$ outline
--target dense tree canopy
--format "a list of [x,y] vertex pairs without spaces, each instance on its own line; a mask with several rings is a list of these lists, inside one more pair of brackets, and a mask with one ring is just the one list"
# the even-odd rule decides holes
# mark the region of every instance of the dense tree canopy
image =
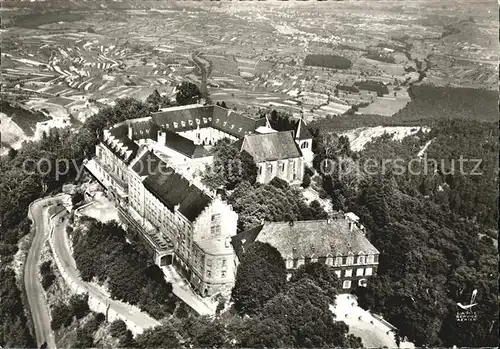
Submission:
[[86,229],[77,229],[72,233],[75,259],[83,280],[90,281],[95,277],[98,281],[107,283],[112,297],[126,301],[132,304],[136,304],[156,318],[162,318],[172,313],[175,307],[176,299],[172,292],[172,285],[166,282],[162,270],[156,265],[148,263],[149,256],[140,254],[137,245],[128,244],[125,239],[125,232],[115,222],[104,224],[89,218]]
[[158,111],[161,108],[166,108],[172,106],[173,106],[168,96],[161,96],[158,91],[156,89],[147,97],[146,102],[147,103],[151,106],[154,111]]
[[244,254],[238,267],[235,281],[235,285],[232,291],[232,299],[235,309],[241,314],[255,314],[263,307],[265,303],[276,295],[284,288],[286,280],[285,265],[280,253],[275,248],[270,245],[265,243],[255,242]]
[[[496,238],[498,161],[497,157],[498,139],[490,124],[459,120],[434,122],[431,133],[419,132],[401,141],[395,141],[386,136],[372,142],[359,154],[342,155],[363,169],[363,162],[372,159],[380,167],[373,173],[361,172],[342,177],[333,175],[323,176],[323,187],[331,197],[335,208],[352,211],[358,215],[367,229],[370,240],[381,253],[377,276],[371,279],[367,289],[358,289],[360,304],[382,314],[399,329],[399,335],[406,336],[417,345],[448,346],[494,346],[498,341],[498,310],[497,292],[498,280],[496,250],[488,234]],[[457,302],[467,302],[474,288],[478,290],[476,311],[479,319],[474,323],[460,323],[456,321]],[[402,164],[408,164],[428,141],[427,158],[414,162],[411,171],[407,168],[401,172],[391,160],[400,159]],[[463,171],[453,167],[452,159],[458,162],[461,156],[467,159],[481,159],[481,176],[471,175],[474,164],[465,162]],[[318,156],[329,156],[319,146]],[[388,166],[382,168],[383,160]]]
[[212,150],[213,154],[213,160],[212,164],[206,167],[201,180],[209,187],[213,189],[224,188],[231,190],[238,184],[245,180],[251,183],[255,182],[257,174],[257,167],[252,156],[248,152],[244,151],[240,152],[237,146],[228,139],[224,138],[216,143]]
[[238,225],[240,230],[245,230],[259,224],[262,220],[269,221],[279,221],[325,219],[327,214],[316,200],[307,205],[302,194],[299,189],[290,187],[286,182],[275,178],[268,184],[264,185],[257,183],[253,186],[245,181],[238,185],[228,198],[234,209],[239,215]]
[[308,263],[298,268],[292,275],[290,282],[297,282],[301,280],[308,279],[312,280],[319,287],[324,291],[326,296],[330,298],[330,304],[334,304],[337,294],[337,290],[341,288],[340,282],[333,269],[328,267],[324,264],[318,263]]
[[189,82],[185,81],[178,87],[178,91],[176,95],[176,100],[178,105],[184,105],[196,103],[201,97],[201,93],[199,88],[196,84]]
[[99,110],[99,112],[93,115],[86,120],[83,126],[93,134],[101,137],[103,129],[112,125],[129,119],[140,118],[150,116],[152,112],[158,110],[155,105],[142,102],[132,98],[125,98],[123,99],[117,99],[114,106],[108,106]]

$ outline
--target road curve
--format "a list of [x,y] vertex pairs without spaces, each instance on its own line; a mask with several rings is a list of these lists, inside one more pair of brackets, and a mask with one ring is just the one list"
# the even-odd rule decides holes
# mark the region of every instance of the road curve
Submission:
[[55,337],[50,325],[49,308],[46,301],[39,276],[39,265],[40,256],[43,245],[49,234],[48,213],[48,209],[47,205],[55,201],[53,198],[46,198],[32,203],[29,209],[35,229],[35,235],[26,259],[24,274],[24,281],[26,293],[30,310],[32,316],[36,339],[39,348],[46,341],[49,349],[56,348]]
[[[79,272],[77,268],[76,263],[72,255],[68,236],[66,232],[67,220],[68,215],[66,211],[54,217],[52,223],[54,228],[50,238],[54,249],[53,252],[58,258],[65,273],[73,283],[77,285],[79,289],[88,294],[91,299],[96,299],[102,304],[106,304],[109,308],[119,315],[120,318],[125,321],[133,333],[140,333],[146,329],[160,325],[160,322],[154,319],[146,313],[141,311],[137,308],[120,301],[112,299],[98,287],[91,283],[86,282],[80,279]],[[62,223],[60,218],[64,218]]]

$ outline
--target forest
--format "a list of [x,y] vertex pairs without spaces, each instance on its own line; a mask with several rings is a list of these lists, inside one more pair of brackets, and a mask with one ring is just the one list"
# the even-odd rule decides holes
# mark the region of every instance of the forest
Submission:
[[[376,139],[358,153],[352,152],[347,145],[332,158],[332,162],[346,159],[359,164],[373,158],[377,164],[388,159],[402,159],[405,164],[412,160],[425,143],[431,141],[425,157],[417,162],[413,172],[405,171],[401,173],[390,167],[375,174],[359,173],[340,178],[337,174],[323,175],[323,188],[331,198],[335,209],[355,212],[367,229],[370,240],[381,253],[378,275],[370,280],[367,288],[357,289],[360,304],[366,308],[381,314],[399,329],[399,336],[406,336],[418,346],[495,346],[498,341],[498,262],[496,245],[498,213],[498,132],[491,123],[457,119],[442,119],[434,123],[430,134],[418,133],[401,141],[393,141],[389,136]],[[477,323],[456,322],[457,302],[466,303],[477,288]],[[316,130],[312,130],[315,137],[316,166],[320,159],[327,157],[330,138]],[[481,160],[481,175],[471,175],[471,164],[465,164],[463,171],[459,171],[453,160],[461,157]]]
[[326,266],[318,263],[303,266],[287,281],[284,261],[278,251],[268,244],[256,242],[247,251],[238,267],[235,286],[232,293],[233,308],[213,318],[189,316],[173,319],[166,324],[147,331],[136,338],[135,342],[128,345],[143,348],[161,347],[174,348],[181,346],[188,347],[221,348],[225,347],[242,348],[278,348],[301,347],[305,348],[330,347],[358,348],[362,347],[361,339],[348,334],[349,327],[343,322],[335,320],[328,306],[335,301],[339,285],[338,279],[332,270]]
[[[39,198],[59,192],[63,184],[74,181],[77,171],[82,165],[83,160],[91,158],[104,128],[114,123],[128,119],[148,116],[152,112],[158,110],[159,104],[144,103],[133,99],[117,100],[116,106],[104,108],[90,118],[76,130],[64,129],[55,129],[45,135],[38,141],[24,142],[20,150],[10,149],[7,155],[0,158],[0,170],[2,174],[0,182],[0,225],[2,229],[0,236],[0,248],[2,255],[0,262],[0,271],[3,281],[0,288],[0,347],[30,347],[35,341],[25,310],[27,305],[23,304],[22,293],[11,265],[13,257],[18,250],[20,239],[30,233],[30,222],[27,217],[29,204]],[[59,159],[71,159],[73,164],[65,175],[56,174],[56,164]],[[40,159],[48,159],[46,163],[37,171],[36,165]],[[158,100],[153,93],[149,101]]]
[[162,270],[150,259],[148,254],[142,253],[137,244],[131,244],[126,241],[126,232],[114,222],[103,224],[93,219],[85,219],[84,227],[79,226],[71,232],[74,258],[82,279],[89,282],[96,281],[101,284],[106,283],[112,297],[137,306],[155,318],[161,319],[172,314],[178,302],[177,298],[172,292],[172,285],[166,282]]

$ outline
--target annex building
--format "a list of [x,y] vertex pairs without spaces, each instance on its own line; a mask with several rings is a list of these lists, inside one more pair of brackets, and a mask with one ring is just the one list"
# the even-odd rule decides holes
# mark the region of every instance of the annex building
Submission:
[[288,276],[301,265],[316,262],[326,264],[332,268],[341,282],[342,288],[346,292],[359,286],[366,286],[369,278],[376,274],[379,260],[379,252],[369,241],[365,236],[364,229],[357,222],[354,214],[350,213],[345,215],[322,220],[287,222],[268,222],[232,237],[232,243],[239,259],[253,242],[258,241],[272,245],[280,252],[286,264]]

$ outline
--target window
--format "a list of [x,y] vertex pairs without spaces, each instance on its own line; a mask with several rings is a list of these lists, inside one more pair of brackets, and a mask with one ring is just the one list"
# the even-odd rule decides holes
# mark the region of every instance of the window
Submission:
[[351,286],[351,281],[349,280],[347,280],[343,282],[343,288],[345,289],[349,289]]
[[280,172],[284,172],[285,166],[284,162],[280,162],[279,165],[279,170]]
[[367,258],[367,264],[373,264],[374,262],[374,255],[369,255]]
[[363,255],[359,255],[357,259],[358,260],[357,263],[360,264],[365,264],[365,258],[367,258]]
[[214,236],[220,236],[221,232],[221,230],[220,225],[216,225],[218,226],[211,226],[211,235]]
[[220,221],[221,215],[219,214],[213,214],[211,217],[211,222],[214,223],[220,223]]
[[226,277],[226,271],[222,271],[221,273],[221,277],[224,278]]
[[226,267],[226,261],[227,263],[226,259],[223,259],[222,262],[222,266],[223,268]]
[[354,261],[352,260],[355,259],[351,256],[347,257],[347,259],[346,264],[348,265],[352,265]]
[[209,278],[211,278],[211,270],[207,270],[206,272],[206,276]]
[[259,166],[258,169],[258,174],[261,175],[262,174],[263,166]]
[[365,279],[360,279],[358,282],[358,286],[365,287],[367,286],[367,280]]
[[211,217],[211,228],[210,226],[212,236],[220,236],[221,232],[221,227],[220,223],[221,219],[221,215],[219,214],[213,214]]
[[340,270],[336,270],[335,273],[338,278],[342,277],[341,276],[341,271]]
[[297,267],[299,267],[304,264],[304,260],[305,259],[301,258],[299,259],[298,260]]
[[333,264],[333,258],[331,257],[327,257],[326,262],[327,265],[332,266]]
[[347,277],[352,277],[352,269],[347,269],[346,271],[345,269],[345,273],[344,276]]
[[335,262],[335,266],[339,266],[342,265],[342,257],[336,257]]
[[363,276],[363,270],[364,272],[363,268],[358,268],[356,272],[356,276]]
[[207,267],[210,268],[212,265],[212,259],[207,259],[206,262]]
[[301,148],[303,149],[308,148],[308,142],[304,142],[301,144]]
[[365,269],[365,275],[367,276],[371,276],[373,273],[373,269],[370,267],[369,267]]

